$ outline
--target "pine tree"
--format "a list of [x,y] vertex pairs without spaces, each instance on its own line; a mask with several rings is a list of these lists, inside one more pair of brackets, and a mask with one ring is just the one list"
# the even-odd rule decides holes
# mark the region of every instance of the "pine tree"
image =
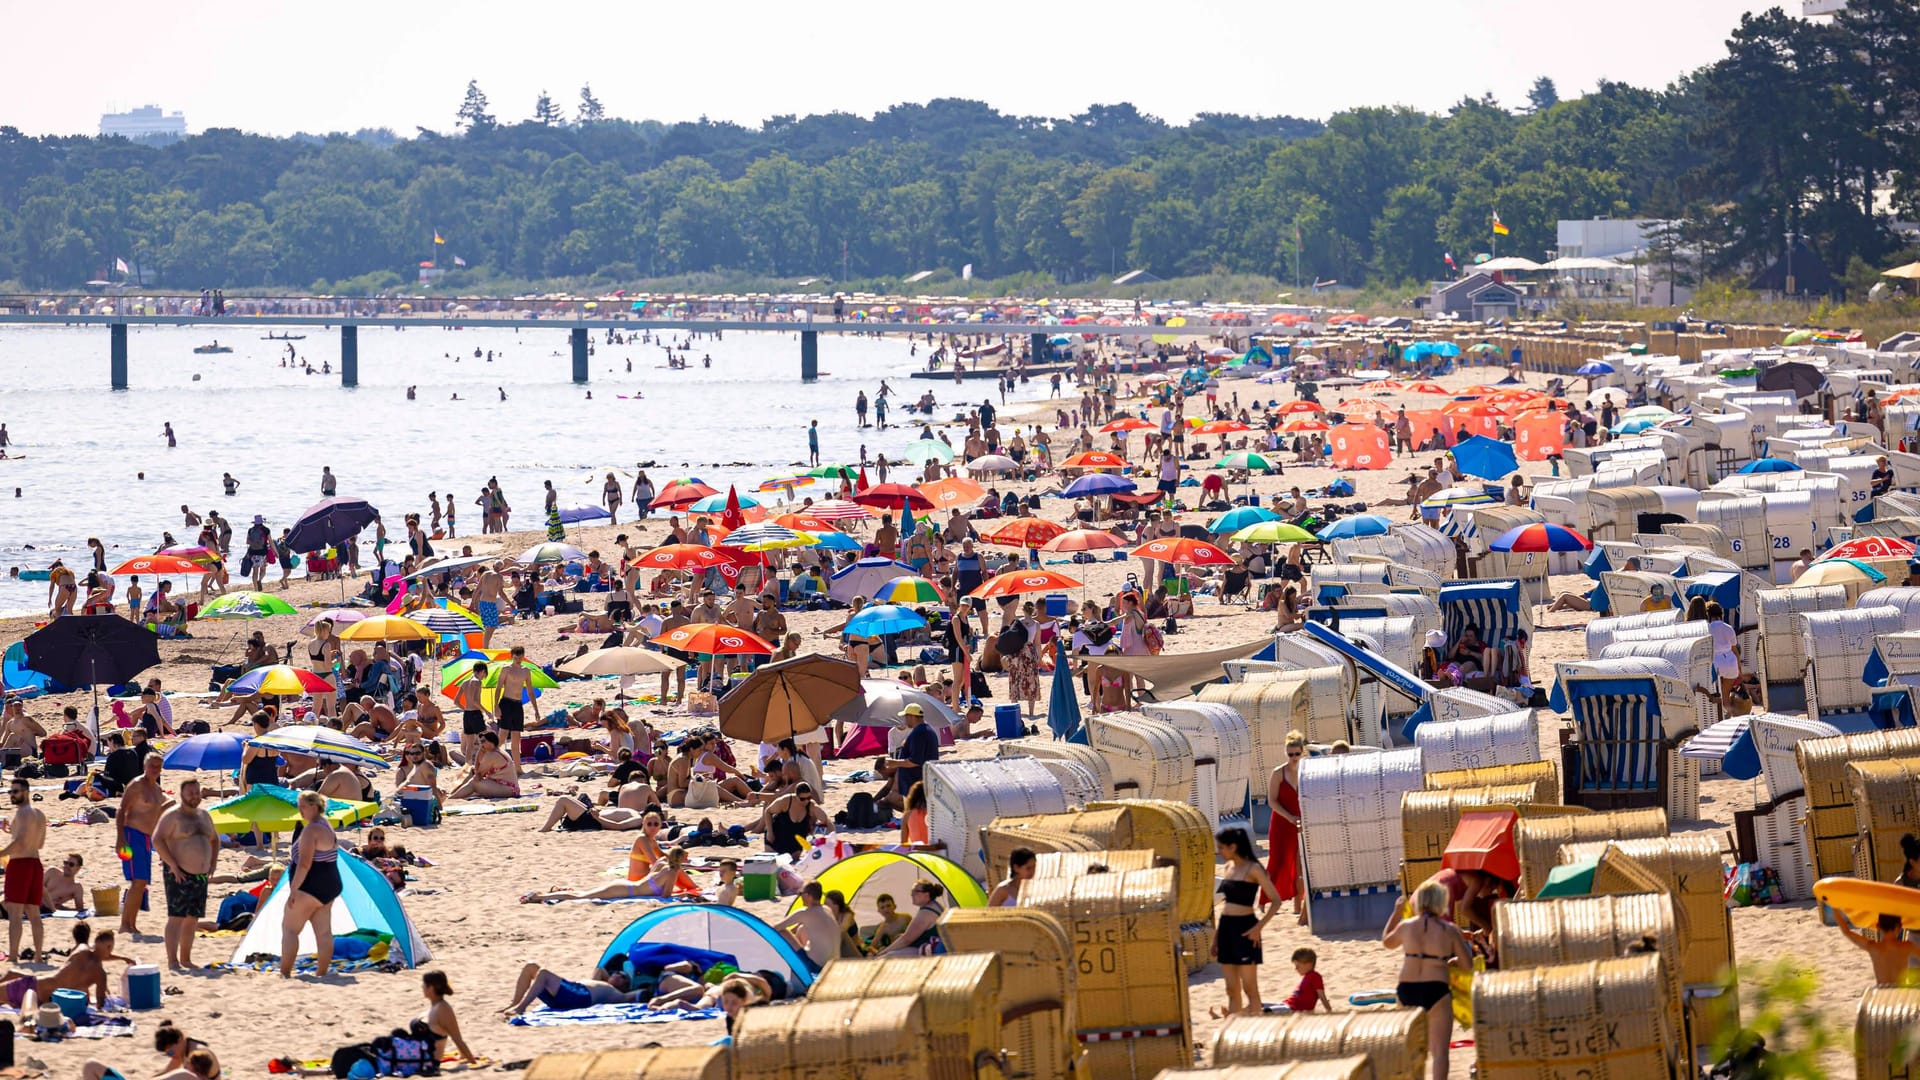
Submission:
[[1550,77],[1542,76],[1535,80],[1528,93],[1530,112],[1543,112],[1553,107],[1559,100],[1556,85]]
[[582,87],[580,93],[580,102],[577,115],[577,122],[582,125],[597,123],[605,119],[605,111],[603,105],[592,93],[590,83]]
[[564,116],[560,109],[556,106],[549,94],[543,89],[538,96],[532,120],[536,123],[545,126],[553,126],[564,122]]
[[465,93],[463,103],[457,113],[457,117],[460,123],[469,133],[490,130],[498,125],[494,116],[488,112],[488,99],[478,86],[476,80],[470,80]]

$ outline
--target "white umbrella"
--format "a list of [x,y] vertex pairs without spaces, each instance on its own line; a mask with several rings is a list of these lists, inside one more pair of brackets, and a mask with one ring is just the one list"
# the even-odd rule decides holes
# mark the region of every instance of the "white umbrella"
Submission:
[[585,560],[587,554],[580,549],[568,544],[556,542],[546,542],[534,545],[517,557],[517,561],[524,565],[543,563],[560,563]]
[[890,727],[904,724],[899,714],[909,704],[919,704],[924,711],[927,722],[934,727],[946,727],[961,724],[961,718],[957,712],[928,693],[897,680],[876,678],[861,679],[862,691],[860,696],[834,712],[832,719],[838,722],[864,726]]
[[1013,472],[1019,469],[1019,464],[1009,457],[1003,455],[989,454],[975,459],[965,465],[966,470],[980,474]]

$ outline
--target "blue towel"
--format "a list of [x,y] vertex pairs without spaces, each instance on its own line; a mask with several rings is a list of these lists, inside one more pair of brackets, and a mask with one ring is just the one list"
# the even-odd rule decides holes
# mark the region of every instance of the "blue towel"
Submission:
[[722,1018],[725,1014],[719,1009],[678,1010],[674,1009],[654,1010],[641,1002],[596,1005],[581,1009],[567,1010],[535,1009],[510,1019],[509,1023],[516,1026],[543,1027],[627,1023],[663,1023],[681,1020],[705,1020]]

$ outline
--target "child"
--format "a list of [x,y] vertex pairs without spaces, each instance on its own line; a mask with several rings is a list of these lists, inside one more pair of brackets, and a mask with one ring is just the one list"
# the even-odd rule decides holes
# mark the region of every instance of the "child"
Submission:
[[1906,974],[1910,965],[1920,960],[1920,945],[1906,939],[1901,933],[1902,921],[1898,915],[1880,915],[1877,921],[1878,938],[1869,938],[1856,929],[1845,914],[1836,911],[1836,922],[1844,937],[1870,955],[1877,986],[1905,985],[1908,981]]
[[1310,948],[1299,948],[1293,952],[1291,959],[1300,981],[1294,992],[1280,1005],[1273,1009],[1278,1012],[1304,1013],[1314,1011],[1317,1003],[1324,1007],[1324,1011],[1332,1012],[1331,1003],[1326,992],[1323,979],[1316,970],[1318,954]]
[[713,903],[722,906],[733,906],[738,900],[740,891],[737,879],[739,864],[738,860],[726,859],[719,863],[720,880],[715,893]]

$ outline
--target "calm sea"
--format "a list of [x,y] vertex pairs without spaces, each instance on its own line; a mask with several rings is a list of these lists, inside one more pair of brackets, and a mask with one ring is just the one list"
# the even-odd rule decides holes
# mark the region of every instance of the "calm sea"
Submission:
[[[0,466],[0,567],[43,568],[58,556],[85,567],[85,538],[98,535],[109,548],[109,563],[157,549],[163,529],[190,543],[178,508],[217,509],[241,532],[258,512],[278,531],[319,498],[321,466],[332,467],[340,495],[365,498],[381,509],[397,539],[403,513],[424,510],[427,493],[454,491],[463,535],[480,526],[473,500],[489,476],[501,478],[518,529],[535,528],[544,480],[554,480],[564,506],[595,504],[606,470],[618,469],[629,491],[635,463],[651,461],[654,483],[691,474],[720,489],[735,481],[743,492],[805,460],[808,421],[821,420],[823,461],[852,462],[861,448],[894,456],[918,429],[857,430],[852,403],[888,379],[896,408],[931,387],[942,405],[935,418],[948,420],[965,400],[977,405],[994,384],[910,381],[908,373],[925,365],[926,343],[913,357],[905,340],[822,336],[818,382],[801,383],[797,332],[734,332],[692,340],[687,370],[670,370],[660,343],[612,345],[596,334],[589,388],[573,386],[567,336],[562,329],[361,329],[359,388],[339,387],[337,330],[272,328],[307,337],[291,344],[304,367],[281,367],[288,343],[262,340],[270,328],[238,323],[211,328],[133,327],[130,333],[130,391],[110,392],[106,328],[0,327],[0,416],[13,442]],[[44,611],[46,583],[0,580],[0,615]],[[234,352],[197,356],[192,348],[216,339]],[[1041,398],[1047,386],[1036,379],[1010,400]],[[222,496],[223,471],[241,481],[236,497]],[[161,429],[172,423],[179,445],[169,450]]]

